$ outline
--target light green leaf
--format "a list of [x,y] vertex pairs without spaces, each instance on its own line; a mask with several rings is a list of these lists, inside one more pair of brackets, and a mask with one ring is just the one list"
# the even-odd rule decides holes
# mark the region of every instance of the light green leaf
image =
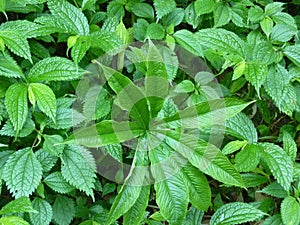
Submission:
[[247,187],[256,187],[261,185],[264,184],[269,181],[269,178],[267,176],[263,176],[255,173],[245,173],[241,174],[242,177],[246,188]]
[[117,34],[110,31],[106,31],[103,30],[94,32],[90,35],[91,39],[91,47],[95,47],[100,48],[109,54],[110,53],[114,53],[122,50],[121,46],[122,48],[123,43],[120,37],[117,36]]
[[186,7],[185,12],[185,19],[187,23],[193,27],[193,29],[196,29],[199,25],[201,21],[202,18],[199,16],[197,14],[194,8],[194,2],[191,3]]
[[176,132],[170,131],[164,134],[167,136],[167,142],[169,146],[170,146],[183,156],[188,159],[191,164],[202,171],[206,174],[210,176],[219,181],[229,185],[233,185],[243,187],[244,185],[241,177],[238,172],[230,162],[226,156],[222,154],[218,148],[211,144],[207,143],[203,141],[198,141],[193,135],[183,134],[179,134]]
[[[129,112],[131,117],[142,127],[140,128],[147,129],[150,118],[147,101],[146,97],[139,87],[134,84],[129,78],[109,67],[99,64],[103,71],[105,78],[110,86],[117,95],[115,99],[114,103],[121,107],[123,109]],[[161,77],[165,74],[160,74]]]
[[135,123],[130,122],[117,122],[104,120],[100,122],[95,125],[85,128],[80,129],[74,132],[74,134],[68,137],[65,143],[74,143],[82,145],[89,147],[98,147],[110,144],[117,144],[126,141],[130,140],[142,134],[143,130]]
[[89,33],[89,25],[87,19],[81,10],[80,10],[65,0],[49,0],[48,2],[48,6],[52,14],[58,22],[67,32],[80,35],[88,35]]
[[29,198],[24,196],[10,202],[3,207],[2,208],[0,212],[1,215],[8,214],[18,213],[22,213],[27,212],[36,213],[36,211],[34,210]]
[[258,137],[256,129],[253,123],[250,118],[246,115],[242,113],[240,113],[235,116],[231,118],[226,121],[226,133],[239,138],[243,140],[246,140],[251,143],[255,143],[258,141]]
[[176,113],[175,115],[164,118],[161,120],[153,124],[158,125],[165,123],[174,122],[176,121],[180,123],[184,123],[186,128],[194,128],[199,129],[199,127],[208,127],[212,125],[219,124],[232,117],[236,115],[252,102],[246,103],[236,99],[231,99],[217,99],[201,102],[195,105],[189,107]]
[[228,3],[218,2],[217,2],[215,6],[213,14],[214,16],[214,27],[220,27],[224,25],[228,24],[231,19],[230,7]]
[[275,62],[276,60],[276,53],[273,46],[268,42],[262,41],[264,42],[255,43],[255,45],[253,51],[253,59],[254,61],[258,61],[259,63],[269,65]]
[[187,185],[189,192],[189,199],[193,206],[200,210],[204,210],[204,211],[208,210],[208,209],[211,204],[211,192],[208,181],[207,180],[205,176],[205,175],[196,168],[188,163],[187,165],[182,168],[182,172],[185,177],[187,183],[186,187]]
[[38,213],[30,213],[29,215],[31,222],[35,225],[49,225],[52,219],[52,216],[53,214],[51,205],[45,200],[41,199],[36,197],[33,201],[32,203],[33,207],[37,212]]
[[284,131],[283,134],[283,148],[284,150],[291,159],[293,161],[295,161],[297,153],[297,145],[293,138],[292,137],[288,132]]
[[[141,190],[147,186],[144,186],[145,178],[148,172],[140,166],[145,166],[147,160],[146,151],[140,149],[140,144],[139,142],[134,158],[134,162],[126,179],[121,189],[115,199],[111,208],[108,216],[108,220],[106,221],[106,225],[109,225],[116,220],[122,215],[126,213],[133,207],[135,207],[131,210],[135,210],[137,206],[143,208],[146,202],[144,202],[140,205],[134,206],[135,202],[142,200],[138,197],[144,197],[140,195],[146,195]],[[149,190],[142,190],[148,192]]]
[[260,155],[259,153],[260,147],[256,145],[252,144],[247,144],[241,151],[236,154],[235,159],[235,166],[239,172],[249,172],[255,169],[259,163],[260,161]]
[[16,131],[15,132],[14,127],[10,120],[6,121],[6,122],[3,127],[2,127],[0,131],[0,135],[8,136],[13,137],[25,137],[31,134],[35,129],[35,124],[32,119],[28,118],[27,118],[25,123],[21,130],[20,131]]
[[36,157],[41,164],[43,169],[43,173],[44,171],[45,173],[50,171],[57,161],[58,157],[52,155],[47,152],[43,149],[39,149],[39,150],[35,152]]
[[115,159],[119,162],[121,163],[123,162],[122,158],[123,160],[123,152],[122,145],[120,144],[109,144],[111,145],[106,145],[105,148],[109,154],[109,155]]
[[272,30],[274,23],[272,19],[268,16],[265,16],[261,22],[260,20],[260,24],[261,28],[266,35],[268,38]]
[[130,210],[125,213],[123,219],[123,224],[126,225],[140,225],[144,218],[145,211],[148,205],[149,198],[150,192],[150,187],[149,185],[147,186],[142,186],[142,188],[141,190],[138,198],[134,204],[130,209]]
[[285,225],[299,225],[300,217],[300,206],[296,198],[292,197],[293,196],[288,196],[282,201],[281,206],[280,213],[281,211],[282,220]]
[[31,62],[32,62],[29,43],[26,38],[17,32],[15,31],[10,31],[0,30],[0,38],[2,38],[3,39],[5,44],[9,49],[11,51],[15,54],[19,56],[29,60]]
[[197,56],[202,56],[203,58],[203,52],[202,47],[199,42],[196,35],[188,30],[182,29],[176,32],[175,32],[174,36],[178,44],[193,54]]
[[89,49],[91,45],[91,40],[89,36],[81,36],[77,38],[76,41],[75,45],[73,46],[71,52],[71,56],[75,63],[78,64],[86,54],[86,53]]
[[82,3],[82,9],[83,11],[94,5],[96,2],[96,0],[83,0]]
[[40,163],[37,159],[35,155],[30,148],[24,148],[24,149],[16,151],[8,160],[4,166],[4,172],[6,173],[2,174],[2,179],[5,181],[8,188],[15,198],[18,198],[22,196],[27,196],[31,195],[34,190],[36,189],[40,182],[42,177],[42,167]]
[[283,7],[282,6],[286,3],[278,2],[272,2],[274,3],[270,3],[266,5],[265,10],[266,15],[270,15],[275,14],[282,11],[283,9]]
[[53,213],[53,220],[59,225],[69,225],[75,216],[75,204],[73,200],[65,196],[59,195],[56,198],[54,203],[52,207]]
[[284,198],[288,196],[290,194],[285,190],[284,190],[282,186],[276,182],[274,182],[265,187],[259,192],[261,192],[274,197],[279,198]]
[[6,92],[5,97],[5,103],[8,114],[11,121],[17,134],[18,134],[24,125],[26,121],[28,114],[27,85],[23,83],[16,83],[12,85],[11,85]]
[[232,203],[229,203],[224,205],[217,210],[213,215],[211,219],[210,224],[219,225],[232,225],[244,223],[251,221],[255,221],[259,219],[267,214],[249,204],[240,202],[236,202]]
[[24,75],[21,69],[13,58],[7,53],[0,53],[0,76],[4,76],[10,78],[24,78]]
[[81,77],[84,71],[80,68],[73,62],[72,61],[65,58],[59,57],[51,57],[40,61],[33,66],[29,72],[28,76],[28,81],[32,82],[49,81],[68,81],[78,79]]
[[248,11],[248,17],[250,21],[255,23],[260,21],[263,20],[264,16],[264,12],[262,8],[256,5],[253,5]]
[[292,46],[288,46],[284,48],[284,54],[294,63],[299,67],[300,67],[300,45],[290,45]]
[[245,53],[244,54],[245,45],[244,41],[240,38],[234,33],[220,28],[210,28],[206,29],[202,29],[196,33],[197,36],[200,43],[201,44],[209,48],[210,48],[214,49],[223,53],[230,53],[230,54],[243,56]]
[[290,191],[291,184],[293,177],[293,164],[289,156],[284,152],[282,148],[274,144],[270,143],[260,143],[260,144],[264,149],[264,151],[260,153],[262,154],[262,158],[267,164],[271,171],[271,172],[277,181],[286,191]]
[[45,135],[47,134],[43,135],[45,141],[44,141],[43,145],[43,149],[49,153],[55,156],[59,156],[63,153],[64,145],[60,143],[64,142],[63,141],[63,138],[59,135]]
[[152,6],[147,3],[140,3],[136,2],[138,3],[134,3],[131,7],[132,12],[137,16],[139,17],[148,18],[154,18],[154,11],[152,7]]
[[243,141],[235,140],[237,141],[232,141],[226,144],[222,150],[222,153],[226,155],[231,154],[244,147],[247,143],[247,141]]
[[175,8],[171,13],[167,15],[162,18],[162,23],[163,21],[164,26],[168,27],[177,26],[182,23],[182,22],[184,18],[185,13],[183,8]]
[[48,186],[53,190],[59,193],[64,194],[68,193],[74,190],[75,188],[68,183],[64,178],[61,173],[62,172],[56,172],[52,173],[45,178],[44,181],[47,185]]
[[[180,159],[179,156],[170,156],[174,154],[171,149],[164,146],[160,146],[149,151],[149,156],[151,163],[151,171],[153,176],[155,180],[154,188],[156,193],[156,202],[160,208],[160,212],[165,219],[172,225],[180,225],[182,224],[187,212],[188,200],[189,198],[187,190],[186,192],[187,186],[185,182],[185,178],[181,172],[175,172],[180,170],[180,163],[175,160]],[[163,161],[167,159],[169,163]]]
[[210,13],[213,11],[215,4],[216,3],[212,0],[196,0],[194,4],[194,8],[196,12],[196,14],[200,16],[200,15]]
[[38,106],[40,110],[46,114],[48,116],[54,121],[55,121],[56,115],[56,99],[54,94],[51,88],[50,89],[47,85],[40,83],[32,83],[31,82],[30,87],[33,93]]
[[23,219],[19,217],[15,216],[6,216],[8,217],[4,217],[0,218],[0,223],[4,225],[29,225],[29,223]]
[[64,150],[63,154],[61,158],[62,160],[62,164],[61,169],[62,175],[67,182],[74,186],[78,189],[85,192],[88,195],[94,198],[93,187],[94,189],[94,184],[96,176],[94,168],[89,163],[84,156],[86,149],[78,146],[67,146]]
[[285,24],[276,24],[272,29],[271,34],[271,38],[273,41],[286,42],[292,39],[295,34],[296,36],[298,29],[297,31],[297,27]]
[[173,0],[154,0],[154,5],[157,17],[157,19],[161,19],[164,16],[170,13],[174,9],[176,8],[176,2]]
[[245,77],[255,88],[259,95],[259,90],[261,86],[262,86],[266,79],[268,74],[268,68],[266,64],[262,62],[258,61],[250,61],[252,62],[247,62],[246,65],[244,73],[245,73]]
[[266,82],[265,81],[264,88],[265,86],[267,92],[273,100],[275,104],[279,109],[281,111],[291,116],[296,106],[296,94],[295,90],[293,86],[290,82],[291,77],[287,70],[282,66],[278,64],[276,67],[270,67]]
[[285,24],[290,26],[297,27],[296,22],[293,16],[287,13],[283,12],[280,12],[276,13],[276,14],[272,16],[273,21],[277,24]]

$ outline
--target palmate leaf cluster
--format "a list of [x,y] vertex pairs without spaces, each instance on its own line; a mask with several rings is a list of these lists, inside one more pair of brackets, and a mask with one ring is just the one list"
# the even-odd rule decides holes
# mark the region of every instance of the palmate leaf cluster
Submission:
[[[134,0],[2,0],[0,4],[1,19],[0,32],[0,224],[45,225],[50,224],[67,225],[71,224],[92,225],[106,224],[189,225],[197,224],[228,225],[252,223],[293,225],[300,224],[300,168],[298,160],[300,109],[300,45],[299,41],[300,5],[298,1],[282,2],[262,0],[225,1],[205,0],[156,0],[152,1]],[[190,75],[198,61],[206,65]]]

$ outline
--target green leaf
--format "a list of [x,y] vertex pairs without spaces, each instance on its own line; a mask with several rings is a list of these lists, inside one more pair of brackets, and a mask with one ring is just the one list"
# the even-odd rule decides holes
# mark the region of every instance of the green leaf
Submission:
[[15,54],[19,56],[29,60],[31,62],[32,62],[29,43],[26,38],[17,32],[15,31],[10,31],[0,30],[0,38],[2,38],[3,39],[5,44],[9,49],[11,51]]
[[231,225],[245,223],[250,221],[254,221],[259,220],[259,219],[267,214],[249,204],[240,202],[235,202],[233,203],[229,203],[224,205],[217,210],[213,215],[211,219],[210,224],[219,225]]
[[137,22],[134,25],[134,38],[139,41],[144,41],[146,39],[147,33],[147,27],[149,26],[149,22],[148,24],[147,20],[139,18],[138,20],[137,18]]
[[2,179],[5,181],[8,188],[15,198],[18,198],[22,196],[27,196],[31,195],[34,190],[36,189],[40,182],[42,177],[42,167],[40,163],[35,156],[30,148],[24,148],[24,149],[16,151],[8,160],[4,166],[3,170],[6,172],[2,175]]
[[252,62],[247,62],[246,65],[244,73],[245,73],[245,77],[255,88],[259,95],[259,90],[261,86],[262,86],[266,79],[268,74],[268,68],[266,64],[262,62],[256,61],[250,61]]
[[201,224],[202,219],[204,215],[204,211],[199,210],[195,208],[192,206],[191,206],[187,213],[187,215],[184,221],[183,220],[183,225],[197,225]]
[[248,17],[250,21],[256,23],[264,19],[264,12],[262,8],[256,5],[253,5],[248,11]]
[[281,211],[282,220],[285,225],[299,225],[300,217],[300,206],[296,198],[292,197],[293,196],[288,196],[282,201],[281,206],[280,213]]
[[265,220],[262,224],[263,225],[281,225],[283,224],[282,219],[280,214],[276,214],[276,215],[270,217]]
[[52,207],[53,213],[53,220],[59,225],[69,225],[75,216],[75,204],[73,200],[65,196],[59,195],[56,198],[54,203]]
[[80,129],[74,132],[74,134],[70,136],[66,139],[65,143],[74,143],[82,145],[89,147],[98,147],[110,144],[117,144],[126,141],[130,140],[142,134],[143,130],[135,123],[130,122],[120,122],[108,121],[104,120],[104,121],[98,123],[92,126],[85,128]]
[[116,99],[115,99],[114,103],[121,107],[122,109],[126,110],[130,113],[130,117],[132,117],[136,122],[138,124],[144,129],[147,129],[150,118],[147,101],[146,97],[139,87],[134,84],[129,78],[118,72],[113,69],[100,64],[102,68],[104,75],[110,86],[117,95]]
[[6,216],[8,217],[4,217],[0,218],[0,223],[4,225],[29,225],[29,223],[23,219],[19,217],[15,216]]
[[140,225],[144,218],[145,211],[148,205],[149,198],[150,192],[150,186],[143,186],[141,190],[138,198],[134,204],[130,209],[130,210],[125,213],[123,219],[123,224],[126,225]]
[[82,3],[82,9],[83,11],[94,5],[96,2],[96,0],[83,0]]
[[189,164],[186,165],[186,166],[182,168],[182,173],[184,174],[189,192],[189,197],[190,201],[195,208],[206,211],[209,207],[211,204],[211,191],[207,180],[205,176],[205,175],[196,168],[193,166]]
[[261,28],[266,35],[268,37],[269,37],[272,30],[274,24],[272,19],[268,16],[265,16],[261,22],[260,20],[260,24]]
[[214,16],[214,27],[220,27],[225,25],[228,24],[231,19],[231,15],[229,3],[217,2],[215,6],[213,14]]
[[68,183],[64,178],[61,173],[62,172],[56,172],[52,173],[45,178],[44,181],[47,185],[48,186],[53,190],[59,193],[64,194],[68,193],[74,190],[75,188]]
[[[146,165],[147,158],[146,153],[141,150],[141,142],[139,142],[135,154],[134,158],[134,162],[130,170],[129,174],[125,180],[124,183],[114,201],[112,205],[108,216],[108,220],[106,221],[106,225],[109,225],[121,216],[128,212],[132,207],[132,210],[136,210],[136,207],[140,207],[143,208],[145,204],[143,201],[142,205],[133,206],[136,202],[141,200],[140,197],[142,198],[145,193],[142,193],[142,188],[146,188],[145,180],[145,176],[148,175],[148,171],[147,171],[141,167]],[[143,190],[148,192],[150,190]],[[135,166],[139,166],[138,168]]]
[[91,39],[91,46],[94,47],[100,48],[109,54],[109,53],[117,51],[120,51],[123,44],[123,43],[120,37],[116,36],[118,35],[114,33],[113,32],[101,30],[102,31],[98,31],[94,32],[90,35]]
[[291,116],[296,106],[296,94],[295,90],[293,86],[290,82],[291,77],[287,70],[282,66],[278,64],[276,67],[270,67],[266,82],[265,82],[264,86],[265,86],[267,92],[273,100],[275,104],[279,109],[281,111]]
[[55,121],[56,115],[56,100],[55,95],[52,90],[52,89],[47,86],[47,85],[39,83],[31,83],[29,86],[31,89],[33,93],[38,106],[40,110],[46,114],[48,116],[54,121]]
[[172,12],[176,7],[176,2],[173,0],[154,0],[154,5],[157,17],[158,20],[162,18],[164,16]]
[[213,11],[215,4],[216,3],[212,0],[196,0],[194,4],[194,8],[196,12],[196,14],[200,16],[200,15],[210,13]]
[[151,19],[154,18],[154,11],[152,7],[152,6],[147,3],[140,3],[136,2],[138,3],[134,3],[131,7],[132,12],[137,16],[140,17],[147,18]]
[[[163,17],[162,20],[163,24],[167,27],[177,26],[182,23],[182,22],[184,18],[185,13],[183,8],[176,8],[169,14]],[[171,33],[173,33],[172,31]]]
[[17,134],[17,135],[24,125],[26,121],[28,114],[27,85],[23,83],[16,83],[12,85],[11,85],[6,92],[5,97],[5,103],[8,114],[11,121]]
[[5,53],[0,53],[0,76],[4,76],[10,78],[24,78],[24,75],[21,69],[16,62],[9,54]]
[[247,143],[247,141],[243,141],[235,140],[237,141],[232,141],[226,144],[222,150],[222,153],[226,155],[231,154],[244,147]]
[[34,210],[29,198],[24,196],[10,202],[3,207],[2,208],[0,212],[0,215],[16,213],[22,213],[27,212],[36,213],[36,211]]
[[274,3],[270,3],[266,5],[265,10],[266,15],[270,15],[274,14],[278,12],[280,12],[284,9],[283,8],[282,6],[286,3],[278,2],[272,2]]
[[40,61],[33,66],[29,72],[28,76],[28,81],[30,82],[51,81],[67,81],[79,79],[82,75],[84,71],[80,68],[73,62],[72,61],[65,58],[59,57],[51,57]]
[[183,156],[188,159],[191,164],[202,171],[206,174],[210,176],[219,181],[229,185],[233,185],[242,187],[244,186],[240,175],[225,155],[223,155],[217,147],[211,144],[207,143],[203,141],[198,141],[194,136],[186,134],[179,134],[176,132],[171,131],[166,133],[168,145],[170,146]]
[[275,62],[276,62],[276,53],[273,46],[268,42],[262,41],[264,42],[255,43],[255,45],[253,51],[253,58],[255,62],[260,62],[258,63],[269,65]]
[[259,192],[261,192],[274,197],[279,198],[284,198],[288,196],[290,194],[285,190],[284,190],[282,186],[276,182],[274,182],[265,187]]
[[[149,157],[152,165],[151,170],[153,176],[155,180],[154,188],[156,193],[156,202],[160,209],[160,212],[165,219],[172,225],[180,225],[182,224],[187,212],[188,200],[189,198],[187,190],[186,192],[187,186],[185,183],[185,178],[181,172],[175,172],[180,170],[180,163],[174,160],[179,159],[178,156],[170,157],[173,151],[163,146],[159,146],[149,152]],[[167,159],[169,163],[163,163]]]
[[6,122],[3,127],[2,127],[0,131],[0,135],[3,135],[13,137],[25,137],[31,134],[35,129],[35,123],[31,119],[27,117],[26,121],[24,125],[21,130],[17,132],[17,131],[14,130],[14,127],[10,120],[6,121]]
[[85,156],[87,150],[81,147],[75,146],[67,146],[64,150],[62,157],[61,156],[62,161],[61,172],[62,170],[62,175],[67,182],[74,186],[78,189],[85,192],[88,195],[94,198],[94,194],[93,191],[95,179],[96,177],[95,170],[92,165],[90,165]]
[[246,103],[236,99],[232,99],[228,98],[229,99],[217,99],[206,101],[201,102],[197,104],[186,108],[176,113],[175,115],[164,118],[160,121],[156,121],[155,125],[159,125],[163,123],[175,122],[176,121],[180,123],[184,123],[186,128],[194,128],[199,129],[199,127],[208,127],[215,124],[219,124],[232,117],[237,114],[252,102]]
[[203,58],[203,51],[202,47],[199,42],[196,35],[188,30],[182,29],[176,32],[175,32],[174,36],[178,44],[193,54],[197,56],[202,56]]
[[75,45],[73,46],[71,52],[71,56],[75,63],[78,64],[86,54],[86,53],[89,49],[91,45],[91,40],[89,36],[81,36],[77,38],[76,41]]
[[109,144],[111,145],[106,145],[105,148],[110,155],[112,157],[118,161],[118,162],[122,163],[123,162],[122,158],[123,160],[123,154],[122,156],[123,152],[122,145],[120,144]]
[[267,164],[271,171],[271,172],[277,181],[286,191],[290,191],[291,184],[293,177],[293,164],[290,158],[283,150],[282,148],[274,144],[270,143],[260,143],[260,147],[261,145],[264,149],[264,151],[260,154],[262,154],[262,158]]
[[291,159],[293,161],[295,161],[297,153],[297,145],[293,138],[292,137],[288,132],[284,131],[283,134],[283,148],[284,150]]
[[244,46],[245,44],[243,40],[238,37],[235,33],[219,28],[210,28],[206,29],[202,29],[196,33],[197,36],[200,43],[201,44],[209,48],[210,48],[214,49],[223,53],[228,53],[230,54],[243,56],[245,47]]
[[35,152],[36,157],[41,164],[43,169],[43,173],[44,171],[45,173],[50,171],[57,161],[58,157],[52,155],[47,152],[43,149],[39,149],[39,150]]
[[147,28],[147,29],[146,33],[148,38],[155,40],[160,40],[164,38],[165,34],[165,30],[163,26],[161,24],[157,23],[151,23]]
[[240,113],[235,116],[231,118],[226,121],[226,133],[239,138],[243,140],[246,140],[251,143],[255,143],[258,141],[258,137],[256,129],[253,123],[249,117],[242,113]]
[[64,145],[60,144],[63,142],[63,138],[61,136],[57,135],[45,135],[47,134],[43,135],[45,141],[44,141],[43,145],[43,149],[49,153],[55,156],[59,156],[63,153]]
[[276,24],[272,29],[271,34],[271,38],[273,41],[286,42],[292,39],[294,35],[296,35],[298,30],[297,29],[295,26],[293,26],[285,24]]
[[186,7],[185,12],[185,19],[187,23],[193,27],[193,29],[196,29],[199,25],[201,21],[201,17],[197,15],[197,14],[194,8],[194,2],[191,3]]
[[33,201],[32,203],[33,207],[37,212],[38,213],[31,213],[29,214],[30,220],[34,225],[49,225],[52,219],[52,216],[53,214],[51,205],[45,200],[41,199],[36,197]]
[[60,26],[59,28],[63,28],[68,32],[73,34],[84,35],[88,35],[89,33],[89,25],[87,19],[81,10],[80,10],[65,0],[49,0],[48,2],[48,6],[52,14],[57,22]]
[[285,47],[283,53],[284,51],[284,53],[293,63],[299,67],[300,67],[300,45],[293,45]]
[[242,176],[245,186],[246,187],[256,187],[261,185],[264,184],[269,181],[269,178],[267,176],[263,176],[258,174],[252,173],[245,173],[240,175]]
[[256,168],[260,161],[259,146],[252,144],[248,144],[238,153],[236,154],[235,159],[235,166],[239,172],[248,172],[253,170]]

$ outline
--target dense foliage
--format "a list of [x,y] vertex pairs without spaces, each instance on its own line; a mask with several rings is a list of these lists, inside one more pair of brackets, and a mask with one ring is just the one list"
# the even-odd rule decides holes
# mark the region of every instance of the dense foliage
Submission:
[[300,166],[297,153],[299,143],[300,101],[300,47],[299,38],[300,16],[300,2],[296,0],[284,3],[267,0],[156,0],[152,1],[136,0],[1,0],[1,6],[0,44],[0,225],[16,225],[79,224],[83,225],[116,224],[134,225],[145,224],[196,225],[201,223],[215,225],[251,224],[300,225]]

